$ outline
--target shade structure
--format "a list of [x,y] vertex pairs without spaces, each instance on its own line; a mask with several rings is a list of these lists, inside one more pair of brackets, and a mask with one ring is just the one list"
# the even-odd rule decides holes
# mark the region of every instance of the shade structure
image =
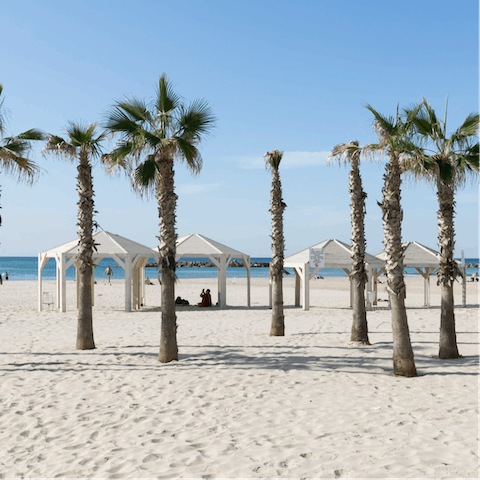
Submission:
[[[343,269],[349,276],[352,265],[352,259],[353,253],[349,245],[336,239],[328,239],[298,252],[285,258],[284,263],[284,267],[293,268],[295,272],[295,305],[300,307],[300,292],[302,289],[302,306],[304,310],[308,310],[310,301],[309,294],[309,282],[318,272],[322,268],[334,268]],[[376,292],[376,285],[374,281],[374,270],[381,269],[384,265],[384,261],[372,255],[365,253],[365,260],[369,281],[367,287],[368,291]],[[315,268],[310,272],[309,252],[311,248],[320,249],[324,249],[324,266]]]
[[[150,257],[158,261],[159,255],[155,250],[121,236],[104,231],[100,231],[93,234],[95,249],[93,253],[93,261],[95,266],[102,258],[113,258],[125,271],[125,311],[130,312],[132,308],[139,308],[144,302],[145,291],[144,282],[144,269]],[[38,310],[42,311],[42,271],[49,258],[54,258],[56,262],[56,270],[57,288],[56,305],[62,312],[66,312],[66,270],[72,265],[76,266],[77,261],[79,240],[75,239],[65,244],[38,254]],[[78,305],[78,280],[77,282],[77,307]]]
[[[439,258],[439,252],[414,241],[410,241],[402,244],[404,251],[404,268],[414,268],[424,279],[424,306],[430,306],[430,276],[434,274],[438,269],[440,261]],[[375,255],[378,259],[385,261],[386,255],[384,251],[383,251]],[[376,271],[375,274],[377,277],[386,270],[383,268]],[[463,281],[463,285],[465,289],[465,274],[462,270]],[[460,271],[460,262],[456,261],[458,265]]]
[[176,262],[183,258],[207,258],[218,268],[218,305],[222,308],[226,307],[226,271],[229,262],[233,259],[241,259],[244,266],[247,272],[247,304],[250,308],[250,256],[222,244],[199,234],[190,234],[177,239],[176,252]]

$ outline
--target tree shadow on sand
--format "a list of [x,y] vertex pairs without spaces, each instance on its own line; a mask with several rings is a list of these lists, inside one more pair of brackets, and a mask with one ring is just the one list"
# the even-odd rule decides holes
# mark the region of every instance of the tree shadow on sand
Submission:
[[[349,346],[286,346],[276,345],[240,346],[230,345],[180,345],[179,361],[163,364],[157,362],[158,345],[132,345],[87,351],[74,351],[67,353],[35,352],[10,353],[9,355],[20,355],[16,362],[2,364],[0,372],[47,370],[51,372],[114,371],[136,371],[157,370],[168,367],[183,370],[188,369],[199,372],[214,369],[226,370],[230,369],[250,371],[255,370],[275,370],[286,373],[297,371],[305,371],[342,374],[343,373],[378,375],[393,375],[392,354],[392,342],[381,342],[368,346],[355,347]],[[415,345],[415,361],[419,375],[457,375],[476,376],[478,372],[479,358],[475,355],[464,356],[455,360],[446,361],[426,352],[431,352],[431,347]],[[70,361],[51,361],[51,357],[69,355]],[[339,350],[345,354],[335,355],[326,353],[331,349]],[[147,363],[135,363],[136,358],[143,358]],[[115,357],[123,357],[126,362],[119,362]],[[35,361],[23,361],[33,357]],[[43,360],[44,355],[49,358]]]

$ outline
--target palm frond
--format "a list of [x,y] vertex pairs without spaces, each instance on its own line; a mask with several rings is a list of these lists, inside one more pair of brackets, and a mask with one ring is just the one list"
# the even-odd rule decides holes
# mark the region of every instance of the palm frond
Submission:
[[132,185],[134,189],[138,191],[142,195],[147,195],[151,193],[155,190],[155,186],[156,178],[158,174],[158,165],[154,155],[149,155],[145,161],[140,164],[133,170],[131,175]]
[[137,123],[143,123],[147,122],[149,123],[152,121],[150,113],[146,105],[144,100],[137,97],[132,97],[122,102],[118,102],[117,105],[121,109],[128,114],[129,119]]
[[46,137],[45,133],[38,129],[31,129],[29,130],[16,136],[16,138],[20,140],[33,141],[43,141],[47,138]]
[[100,157],[102,153],[101,144],[107,134],[106,131],[96,135],[96,131],[97,123],[92,124],[88,124],[80,122],[75,122],[69,121],[66,130],[70,140],[70,144],[74,147],[87,150],[92,157]]
[[390,138],[396,135],[396,119],[393,117],[389,117],[385,116],[378,112],[372,107],[368,104],[363,105],[372,113],[374,117],[374,121],[373,126],[375,133],[378,135],[380,148],[384,148],[388,142]]
[[136,135],[141,129],[141,128],[134,119],[131,118],[128,112],[122,108],[123,103],[119,101],[107,115],[103,121],[102,126],[110,132],[123,134],[124,136],[131,137]]
[[459,128],[452,134],[450,138],[452,145],[457,145],[462,149],[470,139],[477,134],[479,127],[479,113],[472,113],[468,115],[468,116]]
[[37,178],[40,171],[40,167],[26,156],[31,148],[30,144],[25,141],[4,141],[0,146],[0,163],[2,171],[15,177],[17,181],[29,184],[33,184]]
[[158,85],[156,87],[156,94],[155,107],[158,114],[161,118],[163,122],[166,117],[172,114],[175,109],[181,105],[181,97],[177,94],[176,94],[170,81],[164,72],[159,79]]
[[146,142],[151,148],[156,149],[160,148],[165,141],[165,138],[161,137],[160,137],[155,133],[159,133],[158,132],[152,133],[148,131],[143,131],[143,136]]
[[456,174],[455,169],[451,162],[449,160],[442,157],[437,157],[435,162],[438,168],[439,177],[442,182],[448,182],[453,180]]
[[199,151],[193,143],[180,137],[176,137],[176,141],[178,149],[177,150],[176,158],[180,160],[184,160],[190,170],[194,174],[198,174],[201,170],[203,162]]
[[212,110],[207,101],[203,99],[197,99],[190,104],[187,108],[182,105],[179,107],[180,115],[178,120],[179,130],[178,134],[184,138],[194,141],[198,141],[200,137],[211,134],[215,124],[216,118],[213,114]]
[[429,102],[424,98],[422,100],[422,109],[418,113],[418,118],[422,119],[428,123],[428,127],[430,131],[429,135],[433,138],[440,139],[444,137],[444,133],[441,122],[438,118],[433,108],[431,107]]
[[267,169],[272,171],[274,170],[278,170],[280,164],[283,157],[284,152],[276,149],[275,149],[270,152],[265,152],[264,157],[265,165]]
[[351,154],[354,152],[361,152],[362,150],[359,146],[359,141],[352,141],[348,144],[339,144],[334,147],[330,153],[327,158],[327,163],[330,164],[334,162],[345,165],[349,164],[351,160]]
[[67,159],[71,161],[75,161],[77,156],[77,149],[71,144],[67,142],[62,138],[58,136],[54,135],[47,134],[47,141],[45,146],[42,150],[43,155],[48,154],[53,154],[59,157]]
[[3,106],[4,102],[4,98],[2,97],[3,87],[3,86],[0,82],[0,138],[4,137],[3,136],[5,126],[6,118],[6,112]]
[[127,159],[131,156],[132,153],[135,148],[134,142],[118,142],[116,148],[109,153],[101,155],[101,161],[106,168],[108,174],[113,175],[121,171],[127,171],[131,170],[131,166]]

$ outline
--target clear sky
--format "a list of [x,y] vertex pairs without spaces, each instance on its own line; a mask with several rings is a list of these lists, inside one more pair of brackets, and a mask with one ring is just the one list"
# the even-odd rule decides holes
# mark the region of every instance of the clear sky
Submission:
[[[108,0],[52,1],[18,0],[1,4],[0,77],[9,114],[8,134],[16,134],[33,127],[62,136],[68,121],[98,122],[111,104],[129,94],[151,99],[160,73],[165,72],[186,101],[207,98],[218,119],[216,131],[201,146],[204,165],[200,174],[193,178],[182,164],[176,166],[178,236],[197,232],[253,256],[270,256],[270,173],[264,169],[263,153],[276,148],[285,152],[281,170],[285,211],[286,256],[331,237],[350,244],[350,215],[347,168],[325,165],[326,154],[337,144],[357,140],[362,144],[374,142],[371,114],[363,107],[366,102],[384,114],[394,115],[397,105],[407,106],[426,96],[441,118],[449,94],[448,131],[454,131],[471,111],[478,111],[478,0],[405,0],[401,2],[342,0],[211,0],[141,1]],[[3,225],[0,229],[0,256],[30,256],[76,238],[76,165],[41,156],[40,146],[32,154],[44,173],[33,188],[17,184],[0,171]],[[98,165],[94,170],[95,203],[98,223],[105,230],[154,247],[159,233],[156,200],[141,200],[132,191],[126,178],[108,178]],[[436,191],[428,185],[405,182],[401,193],[404,211],[403,237],[437,249]],[[456,222],[456,256],[463,248],[467,257],[478,255],[478,187],[471,184],[457,193]],[[367,198],[366,235],[369,254],[382,251],[383,232],[380,208],[383,166],[364,163],[360,166]]]

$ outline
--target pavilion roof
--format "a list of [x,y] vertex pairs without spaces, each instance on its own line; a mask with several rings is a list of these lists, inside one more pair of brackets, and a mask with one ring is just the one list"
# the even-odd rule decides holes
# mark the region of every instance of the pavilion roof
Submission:
[[232,248],[199,234],[190,234],[178,239],[176,248],[177,258],[186,257],[201,257],[210,255],[216,257],[224,255],[229,255],[233,258],[249,258],[249,256]]
[[[115,254],[119,256],[129,255],[140,255],[144,256],[148,255],[152,257],[159,254],[155,250],[126,238],[106,231],[98,231],[93,234],[93,238],[95,243],[94,257],[101,257]],[[78,238],[67,243],[43,252],[47,257],[51,257],[57,254],[65,254],[69,257],[76,256],[79,250],[79,240]]]
[[[325,254],[325,264],[324,268],[351,268],[352,262],[352,257],[353,253],[349,245],[336,239],[328,239],[285,258],[284,263],[285,267],[290,267],[294,265],[309,263],[309,252],[310,248],[320,248],[324,250]],[[385,262],[381,259],[365,252],[365,261],[369,266],[379,268],[383,267]]]

